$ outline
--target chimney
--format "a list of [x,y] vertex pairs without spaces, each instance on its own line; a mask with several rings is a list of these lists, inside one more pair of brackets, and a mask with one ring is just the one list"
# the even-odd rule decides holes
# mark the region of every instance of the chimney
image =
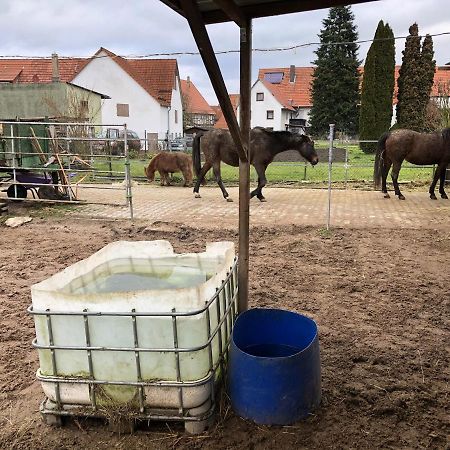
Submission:
[[190,82],[190,76],[187,76],[187,83],[189,86]]
[[52,82],[59,82],[60,80],[59,67],[58,54],[54,53],[52,55]]
[[295,81],[295,65],[290,65],[290,75],[289,79],[290,83],[294,83]]

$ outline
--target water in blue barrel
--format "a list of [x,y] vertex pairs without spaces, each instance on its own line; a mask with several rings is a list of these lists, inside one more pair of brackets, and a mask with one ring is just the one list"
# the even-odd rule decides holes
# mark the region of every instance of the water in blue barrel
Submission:
[[313,410],[319,406],[321,397],[320,357],[317,325],[314,321],[302,315],[288,311],[276,309],[263,309],[255,308],[242,313],[237,319],[233,330],[228,374],[229,378],[229,392],[233,409],[240,416],[260,424],[271,425],[288,425],[306,417]]

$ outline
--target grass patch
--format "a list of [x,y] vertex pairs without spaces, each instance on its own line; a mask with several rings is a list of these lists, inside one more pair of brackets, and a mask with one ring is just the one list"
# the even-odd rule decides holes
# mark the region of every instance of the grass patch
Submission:
[[[328,161],[321,162],[313,167],[308,163],[298,162],[274,162],[268,166],[266,173],[269,184],[284,183],[326,183],[328,179]],[[360,150],[358,145],[342,145],[336,142],[336,147],[346,147],[348,152],[348,164],[341,162],[334,162],[332,168],[332,182],[372,182],[375,154],[365,154]],[[419,183],[430,183],[434,170],[430,167],[413,166],[405,163],[400,172],[399,181],[404,183],[408,182]],[[111,167],[107,160],[95,162],[96,169],[102,171],[96,175],[106,177],[111,173],[118,176],[124,172],[124,160],[115,160],[111,162]],[[132,178],[142,180],[145,176],[144,169],[148,164],[149,158],[143,159],[134,159],[130,161],[130,169]],[[221,170],[223,181],[228,185],[237,184],[239,179],[239,169],[222,163]],[[251,167],[251,183],[257,183],[257,175],[253,167]],[[326,143],[319,141],[316,146],[322,148],[327,147]],[[214,180],[213,174],[210,170],[207,175],[207,179]],[[181,180],[181,173],[173,180]],[[155,179],[160,182],[158,172]],[[96,178],[92,178],[88,181],[95,182]]]
[[331,229],[327,230],[326,228],[320,228],[318,231],[319,236],[324,239],[330,239],[333,235],[333,233]]

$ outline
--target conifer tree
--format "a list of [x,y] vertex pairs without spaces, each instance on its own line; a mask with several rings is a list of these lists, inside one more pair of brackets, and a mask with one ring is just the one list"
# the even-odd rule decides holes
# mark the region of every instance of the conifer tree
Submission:
[[327,134],[330,123],[336,123],[336,130],[352,135],[357,134],[358,124],[358,111],[357,107],[359,99],[359,62],[357,56],[358,47],[356,43],[358,36],[354,22],[354,16],[349,6],[330,8],[328,17],[323,20],[323,28],[319,35],[321,44],[316,52],[317,58],[314,62],[316,66],[313,76],[312,87],[312,106],[310,119],[312,134],[319,136]]
[[430,35],[426,35],[422,47],[420,72],[421,70],[420,91],[421,100],[420,101],[422,121],[421,126],[421,131],[434,131],[434,127],[430,127],[426,120],[427,112],[429,109],[430,96],[434,80],[434,76],[436,67],[436,63],[433,58],[434,54],[432,37]]
[[417,23],[414,23],[409,30],[410,34],[407,38],[403,55],[402,65],[400,69],[398,83],[397,123],[399,127],[406,128],[418,131],[423,131],[425,127],[425,115],[433,82],[435,67],[433,45],[431,36],[426,35],[421,52]]
[[[391,28],[381,20],[378,25],[373,42],[369,50],[365,61],[361,95],[361,105],[359,125],[359,132],[360,140],[377,140],[385,132],[389,130],[391,123],[393,109],[392,105],[395,77],[395,55],[394,36]],[[371,153],[375,151],[377,143],[361,143],[362,150],[367,153]]]

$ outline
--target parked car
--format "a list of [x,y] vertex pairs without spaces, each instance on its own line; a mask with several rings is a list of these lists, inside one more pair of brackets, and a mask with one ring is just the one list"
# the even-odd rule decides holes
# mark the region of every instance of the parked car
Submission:
[[185,151],[186,149],[186,144],[184,140],[180,139],[176,139],[171,141],[170,142],[170,150],[175,151]]
[[[108,145],[110,146],[111,154],[116,155],[123,155],[124,151],[124,130],[121,130],[113,128],[108,128],[105,133],[100,136],[100,140],[96,141],[94,145],[100,149],[106,149],[109,153]],[[127,141],[129,150],[140,151],[142,147],[141,141],[138,134],[132,130],[127,130]]]

